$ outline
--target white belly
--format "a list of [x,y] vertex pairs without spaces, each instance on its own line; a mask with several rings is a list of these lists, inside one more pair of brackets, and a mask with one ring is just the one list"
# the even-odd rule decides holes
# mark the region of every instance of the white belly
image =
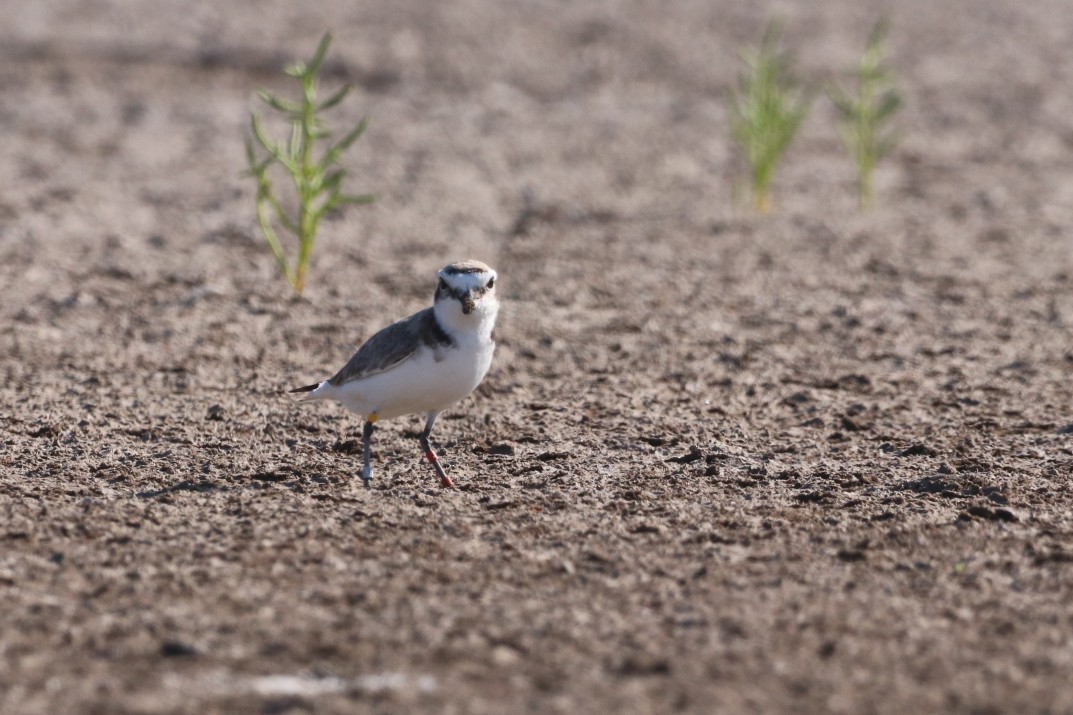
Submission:
[[489,369],[495,345],[490,342],[478,343],[474,342],[437,350],[422,348],[413,356],[390,370],[346,383],[338,388],[325,382],[313,395],[338,401],[350,410],[366,418],[374,413],[380,420],[409,414],[438,412],[469,395],[479,384]]

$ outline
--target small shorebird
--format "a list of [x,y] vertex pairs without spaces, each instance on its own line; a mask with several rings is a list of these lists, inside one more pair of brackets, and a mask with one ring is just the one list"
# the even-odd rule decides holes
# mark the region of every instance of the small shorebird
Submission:
[[328,380],[292,390],[296,393],[308,393],[302,400],[332,399],[364,418],[362,479],[367,487],[372,479],[371,442],[375,423],[379,420],[411,414],[424,414],[426,421],[419,440],[443,487],[453,486],[430,443],[430,435],[437,417],[444,409],[467,396],[479,385],[489,369],[494,351],[493,329],[499,306],[495,290],[496,272],[481,261],[469,260],[451,264],[441,269],[433,306],[420,311],[381,330],[364,343],[341,370]]

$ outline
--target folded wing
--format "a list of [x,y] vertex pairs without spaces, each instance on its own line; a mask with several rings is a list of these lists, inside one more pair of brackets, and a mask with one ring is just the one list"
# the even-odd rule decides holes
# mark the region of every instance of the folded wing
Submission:
[[386,371],[408,360],[424,345],[431,347],[450,344],[451,340],[438,325],[432,308],[428,308],[413,315],[390,325],[375,334],[361,346],[342,369],[328,381],[336,388],[346,383]]

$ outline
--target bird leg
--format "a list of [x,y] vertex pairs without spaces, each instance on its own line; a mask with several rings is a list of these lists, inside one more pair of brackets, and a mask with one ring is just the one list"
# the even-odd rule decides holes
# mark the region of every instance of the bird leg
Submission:
[[373,469],[371,461],[372,456],[371,441],[374,430],[374,425],[377,420],[377,414],[370,415],[364,425],[362,437],[363,453],[363,468],[361,473],[361,477],[365,486],[370,487],[373,473]]
[[447,475],[430,443],[430,435],[438,413],[431,413],[427,416],[425,427],[420,436],[420,442],[426,457],[433,467],[441,481],[441,486],[446,487],[453,487],[453,480]]

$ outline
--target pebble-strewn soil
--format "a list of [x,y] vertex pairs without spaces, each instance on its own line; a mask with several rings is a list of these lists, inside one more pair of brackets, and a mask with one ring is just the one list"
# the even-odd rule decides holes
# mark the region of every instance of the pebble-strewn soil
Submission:
[[[1062,0],[754,3],[740,1],[181,3],[54,0],[6,6],[0,41],[0,713],[614,713],[1073,713],[1073,14]],[[443,491],[417,448],[418,417],[380,423],[373,489],[360,485],[359,420],[333,404],[299,405],[284,390],[329,376],[375,330],[428,304],[440,265],[469,256],[496,266],[503,300],[494,368],[476,394],[440,418],[435,439],[458,488]],[[906,98],[900,146],[878,172],[879,206],[861,213],[830,103],[821,97],[778,176],[774,214],[753,216],[737,184],[744,168],[729,138],[725,100],[738,72],[738,51],[759,41],[768,15],[781,15],[802,76],[820,85],[855,63],[872,22],[886,9],[893,20],[892,52]],[[335,123],[372,122],[348,161],[353,189],[380,197],[324,224],[305,299],[293,301],[256,229],[242,143],[255,88],[291,89],[277,69],[290,57],[308,55],[325,27],[336,35],[324,85],[356,84]]]

